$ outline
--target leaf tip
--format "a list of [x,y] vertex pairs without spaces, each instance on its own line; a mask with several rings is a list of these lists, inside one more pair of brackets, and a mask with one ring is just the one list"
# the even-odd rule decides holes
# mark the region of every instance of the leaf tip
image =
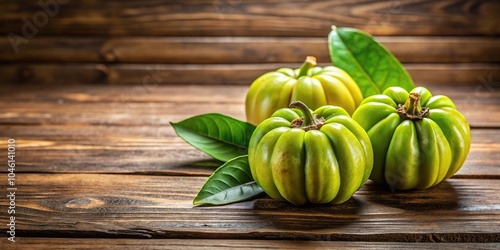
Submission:
[[195,199],[193,199],[192,205],[195,206],[197,206],[201,204],[202,203],[198,198],[197,196]]
[[335,25],[331,25],[331,29],[334,30],[338,29],[337,28]]

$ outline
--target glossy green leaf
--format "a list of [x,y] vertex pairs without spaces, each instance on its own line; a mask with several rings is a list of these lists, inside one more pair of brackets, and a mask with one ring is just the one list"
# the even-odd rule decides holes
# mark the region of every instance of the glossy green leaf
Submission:
[[398,60],[383,46],[368,34],[359,30],[351,28],[337,28],[333,27],[328,37],[330,56],[333,64],[347,72],[355,81],[358,85],[363,94],[364,98],[377,94],[381,94],[387,87],[398,86],[410,91],[414,88],[414,84],[410,76]]
[[247,150],[250,138],[255,129],[254,125],[226,116],[225,115],[212,113],[192,117],[177,123],[170,122],[178,136],[196,148],[221,161],[227,161],[238,156],[247,154]]
[[248,200],[264,193],[261,187],[253,180],[248,162],[248,155],[237,157],[227,162],[216,170],[208,179],[197,195],[193,202],[194,205],[222,205],[241,201]]

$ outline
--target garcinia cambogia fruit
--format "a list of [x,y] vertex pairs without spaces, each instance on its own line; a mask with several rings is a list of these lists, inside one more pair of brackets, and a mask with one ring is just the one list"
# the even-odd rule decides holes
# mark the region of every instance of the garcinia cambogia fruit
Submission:
[[343,70],[334,66],[316,67],[316,59],[313,57],[307,57],[304,63],[299,69],[283,68],[265,74],[256,79],[251,85],[246,97],[246,116],[248,122],[257,125],[264,120],[269,117],[277,110],[281,108],[286,108],[292,100],[300,100],[312,109],[316,109],[325,105],[333,105],[342,107],[351,115],[363,99],[362,93],[355,81]]
[[298,205],[309,203],[319,204],[328,203],[340,204],[348,200],[366,181],[370,175],[373,163],[373,156],[372,147],[368,136],[361,126],[355,122],[343,108],[329,105],[320,107],[313,112],[302,102],[296,101],[289,106],[298,109],[284,108],[277,111],[269,118],[258,125],[250,139],[248,156],[251,172],[254,179],[268,195],[277,200],[286,201]]
[[463,115],[458,111],[450,98],[442,95],[433,96],[429,90],[423,87],[417,87],[409,93],[401,87],[389,87],[382,94],[371,96],[365,99],[353,115],[354,119],[364,128],[371,140],[374,152],[374,164],[370,179],[377,183],[386,183],[399,190],[418,189],[423,189],[431,187],[454,175],[462,167],[470,148],[470,127]]

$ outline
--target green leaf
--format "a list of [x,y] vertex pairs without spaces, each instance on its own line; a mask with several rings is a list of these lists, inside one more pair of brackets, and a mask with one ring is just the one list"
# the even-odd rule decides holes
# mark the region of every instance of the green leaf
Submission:
[[230,160],[216,170],[208,179],[197,195],[193,202],[194,205],[222,205],[241,201],[248,200],[264,193],[262,189],[253,179],[248,162],[248,155],[240,156]]
[[177,123],[170,123],[176,131],[177,135],[196,148],[221,161],[227,161],[238,156],[247,154],[248,150],[248,145],[252,134],[255,129],[254,125],[226,116],[225,115],[212,113],[192,117]]
[[362,93],[364,98],[377,94],[381,94],[387,87],[398,86],[410,91],[414,88],[414,84],[410,76],[401,64],[386,48],[376,41],[368,34],[359,30],[351,28],[340,28],[338,29],[333,26],[328,38],[330,55],[333,64],[347,72],[355,81],[358,85]]

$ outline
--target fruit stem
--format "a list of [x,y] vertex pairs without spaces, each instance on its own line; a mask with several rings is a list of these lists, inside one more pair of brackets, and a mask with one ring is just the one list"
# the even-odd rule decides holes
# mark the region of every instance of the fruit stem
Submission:
[[398,107],[397,111],[400,116],[404,119],[416,120],[420,120],[424,118],[429,116],[429,109],[424,107],[423,109],[421,106],[420,101],[421,97],[419,93],[410,93],[410,94],[404,105],[399,104]]
[[404,105],[404,110],[405,108],[406,113],[413,115],[418,115],[422,113],[422,109],[420,103],[420,95],[417,93],[410,93],[409,97],[406,101]]
[[292,121],[291,126],[293,128],[301,128],[306,131],[313,129],[319,129],[324,125],[325,121],[324,117],[318,118],[303,102],[299,101],[294,101],[288,106],[291,108],[296,108],[300,110],[303,114],[303,117],[297,118]]
[[297,78],[299,78],[303,76],[306,76],[309,69],[317,65],[317,61],[315,57],[311,56],[307,56],[306,59],[301,67],[300,66],[299,72]]

